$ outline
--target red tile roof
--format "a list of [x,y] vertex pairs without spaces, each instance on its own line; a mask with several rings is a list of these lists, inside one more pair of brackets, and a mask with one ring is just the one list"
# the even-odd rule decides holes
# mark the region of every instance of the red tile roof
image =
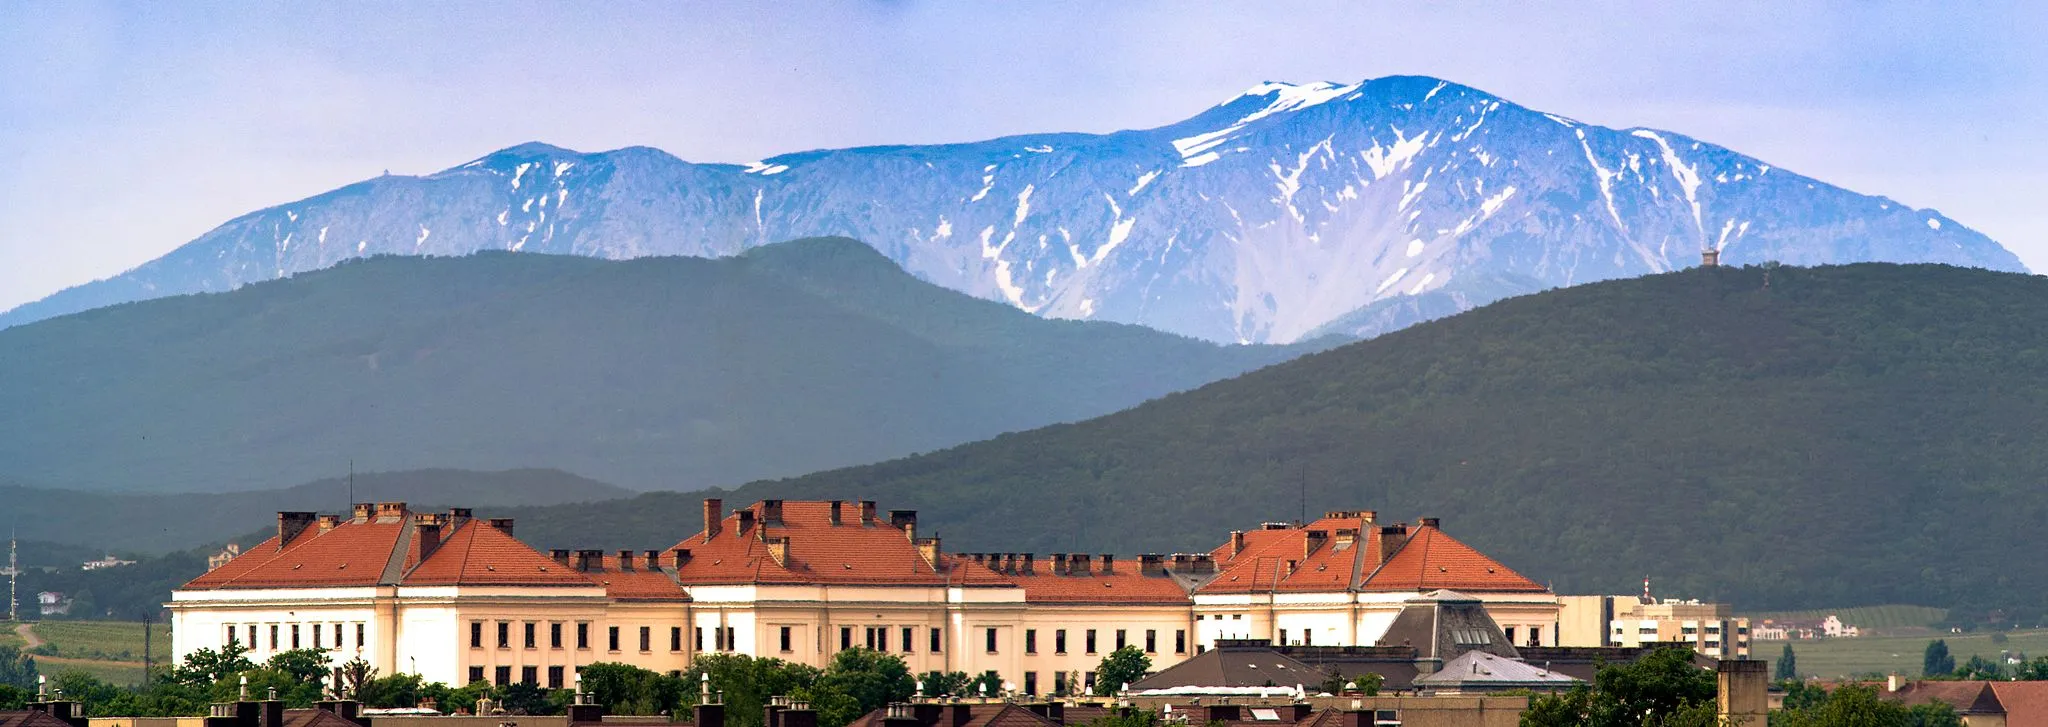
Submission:
[[276,536],[248,549],[227,563],[187,583],[184,589],[369,586],[381,583],[394,550],[408,525],[372,520],[360,523],[345,521],[324,532],[311,526],[280,548]]
[[1990,682],[1995,695],[2005,709],[2007,727],[2048,727],[2048,682],[2036,681],[2021,681],[2017,682]]
[[1431,525],[1423,525],[1413,531],[1405,544],[1365,579],[1359,590],[1403,592],[1448,589],[1468,593],[1503,592],[1547,592],[1547,588],[1528,579]]
[[1149,575],[1139,573],[1138,563],[1118,564],[1114,573],[1102,574],[1098,569],[1085,574],[1055,574],[1048,568],[1035,568],[1032,574],[1004,574],[993,571],[988,566],[967,561],[966,566],[995,575],[1003,581],[1024,588],[1026,602],[1062,603],[1164,604],[1185,605],[1193,602],[1188,590],[1174,579],[1163,574]]
[[[881,520],[863,522],[856,503],[844,503],[840,525],[831,524],[830,504],[822,501],[789,501],[782,504],[780,520],[766,523],[762,515],[769,509],[763,501],[724,516],[717,536],[699,532],[673,547],[690,550],[690,558],[677,572],[683,585],[812,583],[856,585],[944,585],[948,580],[921,556],[905,532]],[[769,539],[786,538],[788,546],[784,563],[771,556]],[[753,524],[741,529],[742,512],[750,513]]]
[[604,585],[609,597],[620,600],[641,601],[689,601],[689,597],[671,574],[657,567],[651,567],[643,560],[636,561],[634,569],[622,569],[620,559],[616,556],[604,556],[602,570],[589,572],[588,576]]
[[440,545],[431,552],[424,562],[417,562],[420,542],[413,540],[408,558],[409,567],[402,581],[403,585],[462,585],[591,586],[594,579],[588,574],[580,573],[558,563],[486,522],[472,519],[456,524],[452,533],[444,536]]
[[341,520],[327,529],[312,524],[280,547],[275,536],[184,585],[181,590],[256,588],[341,587],[380,585],[481,585],[592,586],[598,582],[557,563],[485,521],[441,516],[441,542],[421,562],[422,541],[411,513],[397,509],[362,519]]
[[[1470,592],[1540,592],[1548,590],[1448,535],[1431,523],[1413,527],[1383,563],[1379,558],[1384,545],[1381,527],[1357,512],[1324,518],[1307,525],[1255,530],[1243,533],[1244,546],[1240,551],[1228,542],[1211,551],[1219,564],[1217,577],[1198,589],[1199,593],[1294,592],[1321,592],[1351,590],[1407,592],[1448,589]],[[1310,550],[1310,533],[1320,533],[1320,543]],[[1358,533],[1349,539],[1339,537],[1340,530]]]

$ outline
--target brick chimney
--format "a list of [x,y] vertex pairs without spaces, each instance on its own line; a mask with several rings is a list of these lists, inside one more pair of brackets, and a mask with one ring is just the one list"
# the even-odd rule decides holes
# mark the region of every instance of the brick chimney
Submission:
[[783,509],[784,501],[780,499],[765,499],[761,503],[759,520],[765,524],[781,524],[783,520]]
[[674,568],[679,571],[690,562],[692,555],[690,549],[684,548],[676,548],[671,551],[673,558]]
[[1427,517],[1419,519],[1421,527],[1440,528],[1440,519],[1435,517]]
[[556,562],[565,567],[570,566],[570,559],[571,551],[567,549],[550,549],[550,557]]
[[279,541],[279,550],[283,548],[315,522],[317,514],[313,512],[281,511],[277,513],[277,530]]
[[1162,554],[1151,553],[1139,555],[1140,575],[1163,575],[1165,571]]
[[1067,561],[1065,553],[1053,553],[1049,555],[1051,573],[1055,575],[1063,575],[1067,573]]
[[1185,573],[1192,572],[1193,555],[1185,553],[1176,553],[1171,555],[1172,563],[1172,569],[1174,572]]
[[1720,723],[1734,727],[1763,727],[1767,724],[1769,680],[1765,660],[1725,659],[1717,663],[1717,710]]
[[463,522],[473,519],[473,510],[470,508],[461,508],[451,508],[447,514],[446,524],[449,525],[451,530],[456,527],[460,527]]
[[389,519],[393,522],[402,523],[408,511],[406,502],[381,502],[376,504],[376,519],[383,521]]
[[1100,555],[1101,573],[1107,575],[1114,573],[1114,555],[1105,553]]
[[657,571],[661,569],[660,558],[661,551],[650,549],[643,552],[645,568],[650,571]]
[[352,519],[358,523],[366,522],[374,516],[376,506],[372,503],[352,503]]
[[337,515],[321,515],[318,519],[318,532],[323,533],[333,529],[339,525],[341,518]]
[[788,567],[789,563],[789,552],[790,542],[788,537],[770,537],[765,540],[769,554],[779,566]]
[[1069,575],[1088,575],[1092,573],[1091,555],[1078,553],[1069,555],[1068,566]]
[[891,526],[905,532],[906,537],[914,541],[916,537],[917,512],[913,510],[891,510],[889,513]]
[[844,501],[835,499],[830,501],[830,524],[834,526],[842,525]]
[[1335,531],[1335,539],[1336,547],[1341,548],[1348,548],[1355,545],[1359,531],[1355,528],[1340,528]]
[[1193,555],[1192,573],[1213,573],[1216,569],[1216,564],[1213,557],[1210,554],[1204,553]]
[[442,519],[438,514],[421,513],[413,516],[414,537],[421,561],[426,560],[437,550],[442,541],[443,534]]
[[1233,557],[1243,552],[1245,545],[1245,532],[1240,530],[1231,530],[1231,540],[1232,548],[1231,553]]
[[508,536],[514,536],[514,518],[492,518],[487,521],[490,526]]
[[936,569],[939,560],[940,546],[940,539],[935,538],[921,538],[913,541],[914,546],[928,567]]
[[1030,553],[1023,554],[1019,572],[1024,575],[1033,575],[1035,572],[1035,554]]
[[576,551],[575,566],[576,570],[587,572],[603,569],[602,559],[603,550],[587,549]]
[[1328,539],[1328,531],[1322,530],[1307,530],[1305,536],[1304,559],[1317,551]]
[[749,509],[742,509],[735,512],[737,519],[736,536],[744,538],[748,535],[749,531],[753,529],[755,522],[755,512]]
[[621,549],[617,554],[620,571],[635,570],[634,551],[630,549]]
[[707,498],[703,500],[704,532],[707,541],[720,534],[722,527],[723,511],[722,500],[717,498]]
[[1385,562],[1405,544],[1409,536],[1408,527],[1404,524],[1380,527],[1380,547],[1375,565]]
[[868,501],[864,500],[859,502],[861,524],[864,526],[873,524],[877,522],[877,510],[875,501]]

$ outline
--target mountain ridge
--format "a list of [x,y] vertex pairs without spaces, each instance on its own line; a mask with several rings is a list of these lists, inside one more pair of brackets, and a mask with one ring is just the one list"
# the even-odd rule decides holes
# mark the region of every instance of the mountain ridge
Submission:
[[[1841,189],[1679,133],[1641,128],[1611,129],[1525,108],[1480,90],[1428,77],[1396,76],[1345,85],[1264,83],[1180,122],[1103,134],[1064,132],[925,146],[891,145],[798,151],[744,165],[691,163],[649,146],[585,154],[537,142],[510,147],[428,175],[379,177],[236,218],[172,253],[111,279],[76,287],[0,315],[1,326],[163,293],[223,290],[368,254],[445,255],[495,248],[622,259],[650,255],[729,256],[776,240],[824,234],[859,238],[923,280],[1048,317],[1119,321],[1217,341],[1286,343],[1327,331],[1366,337],[1510,294],[1689,267],[1703,247],[1717,247],[1726,263],[1940,262],[2024,271],[2011,252],[1944,215]],[[1447,288],[1460,292],[1395,316],[1363,314]],[[1349,315],[1365,324],[1331,327]]]

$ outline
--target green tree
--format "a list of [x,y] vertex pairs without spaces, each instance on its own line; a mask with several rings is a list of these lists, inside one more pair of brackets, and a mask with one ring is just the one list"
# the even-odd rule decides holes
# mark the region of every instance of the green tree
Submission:
[[2036,657],[2015,666],[2013,670],[2013,679],[2027,681],[2041,681],[2048,680],[2048,657]]
[[1798,676],[1796,661],[1796,655],[1791,644],[1787,643],[1783,648],[1781,655],[1775,667],[1777,680],[1782,681],[1796,680]]
[[1350,686],[1364,696],[1377,696],[1384,683],[1384,676],[1375,672],[1366,672],[1353,679]]
[[[710,653],[699,655],[684,674],[679,686],[683,689],[678,706],[695,705],[699,691],[707,676],[710,689],[723,694],[728,726],[733,727],[751,727],[758,724],[769,698],[775,696],[795,696],[815,683],[822,672],[813,667],[772,658],[753,658],[742,654]],[[592,678],[586,669],[586,688]]]
[[967,685],[972,681],[966,673],[959,671],[949,672],[929,671],[922,674],[917,680],[918,694],[926,697],[960,696],[967,694]]
[[1138,647],[1128,645],[1111,652],[1102,659],[1097,670],[1097,679],[1094,691],[1097,696],[1106,696],[1115,694],[1126,685],[1141,680],[1150,669],[1151,661]]
[[[423,680],[419,675],[402,673],[380,678],[376,677],[372,667],[369,678],[356,687],[352,693],[355,699],[365,706],[379,708],[397,708],[419,706],[423,697]],[[348,666],[344,665],[345,674]]]
[[219,652],[209,648],[201,648],[187,655],[183,663],[170,671],[171,678],[178,682],[195,687],[209,687],[230,677],[257,668],[254,664],[246,658],[247,649],[238,643],[228,643]]
[[7,685],[26,690],[34,689],[38,673],[35,659],[22,653],[16,646],[0,646],[0,685]]
[[548,715],[557,714],[558,707],[549,690],[524,682],[516,682],[502,687],[499,691],[501,706],[508,715]]
[[275,654],[265,663],[264,667],[303,682],[323,683],[328,679],[331,660],[325,650],[308,648],[289,650]]
[[[830,664],[809,691],[821,725],[843,725],[866,713],[892,703],[906,700],[914,693],[914,683],[907,666],[900,658],[865,648],[855,648],[836,653]],[[830,697],[834,693],[847,695],[851,700],[835,700]]]
[[1636,727],[1640,725],[1672,726],[1698,724],[1703,707],[1711,711],[1717,688],[1713,674],[1693,664],[1690,648],[1663,648],[1630,663],[1601,666],[1591,684],[1581,684],[1564,693],[1541,696],[1533,699],[1521,722],[1526,727],[1557,727],[1587,725],[1594,727]]
[[1923,658],[1923,676],[1930,677],[1937,677],[1952,674],[1955,670],[1956,664],[1944,640],[1933,640],[1927,645]]
[[29,690],[5,683],[0,683],[0,711],[9,711],[25,709],[28,703],[35,698],[33,693]]
[[[603,705],[614,714],[644,715],[673,714],[689,704],[694,692],[685,682],[685,678],[674,677],[629,665],[617,663],[600,663],[585,666],[580,685],[595,703]],[[728,689],[728,713],[741,720],[748,716],[742,709],[741,703],[730,699],[737,692],[743,694],[751,674],[730,680],[731,684],[722,686],[714,683],[714,689]],[[711,656],[748,659],[741,655],[716,654]]]
[[1788,701],[1785,709],[1773,715],[1771,727],[1960,727],[1962,721],[1951,706],[1937,702],[1909,707],[1882,699],[1875,688],[1851,684],[1842,686],[1814,701],[1795,707]]
[[338,684],[334,685],[339,694],[358,701],[364,701],[361,696],[364,687],[377,679],[377,669],[359,657],[342,664],[338,669]]
[[1974,680],[1999,680],[2004,678],[2004,667],[1999,663],[1977,655],[1972,655],[1965,663],[1953,672],[1956,678]]
[[962,696],[988,696],[992,697],[1001,695],[1004,691],[1003,679],[996,670],[987,670],[962,685]]

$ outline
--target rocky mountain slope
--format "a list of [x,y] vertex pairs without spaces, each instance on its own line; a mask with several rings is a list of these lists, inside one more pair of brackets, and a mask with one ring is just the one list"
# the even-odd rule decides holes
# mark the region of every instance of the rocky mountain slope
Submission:
[[426,177],[384,176],[237,218],[165,256],[111,279],[77,287],[0,315],[0,327],[120,302],[187,292],[226,290],[374,254],[454,255],[486,249],[620,258],[654,255],[727,256],[780,239],[843,234],[866,241],[921,279],[1045,316],[1134,323],[1221,342],[1288,342],[1326,331],[1366,337],[1513,294],[1689,267],[1710,247],[1728,263],[1938,262],[2006,270],[2023,270],[2017,258],[1993,241],[1938,213],[1842,189],[1673,131],[1605,128],[1522,107],[1479,90],[1431,78],[1389,77],[1349,85],[1264,83],[1184,121],[1142,131],[1029,135],[968,144],[874,147],[793,153],[745,166],[689,163],[649,147],[586,154],[541,144],[516,146]]

